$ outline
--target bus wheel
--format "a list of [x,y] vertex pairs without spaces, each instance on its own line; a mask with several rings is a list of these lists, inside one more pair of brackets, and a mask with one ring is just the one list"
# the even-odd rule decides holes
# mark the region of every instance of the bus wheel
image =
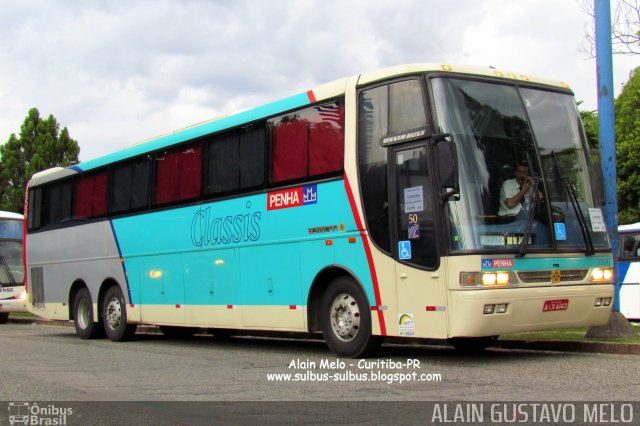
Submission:
[[6,324],[8,322],[9,314],[10,313],[0,313],[0,324]]
[[330,350],[338,356],[359,357],[368,355],[380,345],[380,338],[371,335],[371,314],[367,299],[360,287],[349,277],[337,277],[329,286],[323,297],[322,306],[322,325],[324,338]]
[[105,331],[102,324],[94,320],[93,310],[93,306],[90,293],[88,289],[83,287],[76,293],[73,306],[74,322],[76,333],[81,339],[90,339],[101,338],[105,336]]
[[168,326],[159,326],[160,329],[164,336],[171,338],[185,338],[192,337],[199,329],[195,327],[190,327]]
[[452,338],[448,339],[448,343],[452,345],[455,349],[461,352],[478,352],[482,351],[493,344],[497,340],[498,336],[488,336],[486,337],[466,337]]
[[124,298],[122,292],[119,287],[114,285],[110,287],[105,296],[102,311],[103,314],[104,328],[108,338],[112,341],[125,341],[129,340],[134,336],[137,326],[136,324],[128,324],[127,319],[126,306],[124,302]]

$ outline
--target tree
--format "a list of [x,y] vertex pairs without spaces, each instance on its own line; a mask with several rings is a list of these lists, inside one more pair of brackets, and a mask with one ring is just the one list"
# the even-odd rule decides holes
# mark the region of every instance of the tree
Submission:
[[[640,54],[640,0],[617,0],[615,7],[612,13],[612,26],[611,30],[612,46],[612,52],[615,54],[630,55],[636,55]],[[585,42],[580,49],[591,57],[595,57],[595,31],[593,27],[587,30],[585,36]],[[593,0],[580,0],[579,3],[582,9],[588,14],[595,19]]]
[[28,113],[21,127],[19,137],[12,133],[7,142],[0,147],[0,205],[0,209],[18,212],[22,212],[24,203],[24,196],[27,182],[33,174],[51,167],[59,166],[66,167],[78,163],[79,146],[76,141],[70,138],[69,133],[66,127],[60,131],[58,121],[51,115],[45,119],[41,118],[37,108],[32,108]]
[[640,170],[638,166],[640,162],[640,66],[633,71],[629,80],[624,86],[621,93],[615,101],[615,116],[618,200],[618,219],[620,224],[626,224],[640,221]]

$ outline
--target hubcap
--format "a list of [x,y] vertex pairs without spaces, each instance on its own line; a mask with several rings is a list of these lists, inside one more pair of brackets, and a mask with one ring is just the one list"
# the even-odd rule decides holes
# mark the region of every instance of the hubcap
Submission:
[[105,311],[105,316],[107,324],[112,330],[116,330],[119,326],[122,318],[121,305],[119,299],[114,297],[108,301]]
[[344,341],[350,341],[354,339],[359,329],[360,323],[360,314],[358,305],[354,298],[348,294],[340,294],[333,301],[330,312],[332,328],[337,337]]
[[90,311],[91,307],[88,301],[84,298],[80,300],[78,306],[78,310],[77,314],[78,318],[78,324],[82,330],[86,329],[91,321],[91,313]]

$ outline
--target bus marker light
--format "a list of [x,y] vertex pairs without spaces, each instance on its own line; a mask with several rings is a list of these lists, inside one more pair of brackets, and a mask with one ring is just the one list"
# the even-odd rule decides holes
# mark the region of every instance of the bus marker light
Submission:
[[124,258],[121,257],[120,259],[120,263],[124,263],[125,259],[124,261]]
[[326,240],[325,243],[327,246],[331,246],[333,245],[333,241],[331,240]]
[[478,278],[477,273],[473,272],[462,272],[460,275],[460,284],[463,286],[476,286],[478,283]]
[[161,270],[155,270],[155,269],[149,271],[149,277],[152,279],[158,279],[162,277],[162,275],[163,275]]
[[214,261],[215,265],[222,265],[224,264],[224,260],[220,259],[217,259]]
[[452,71],[452,66],[447,64],[444,64],[441,66],[442,70],[447,71]]
[[499,314],[502,313],[506,313],[508,304],[497,304],[496,307],[495,312]]
[[349,237],[348,242],[352,244],[355,243],[356,243],[356,237]]
[[295,305],[290,305],[289,308],[291,310],[296,310],[297,308],[297,306]]
[[233,305],[227,305],[227,309],[233,309],[234,308]]
[[483,313],[486,314],[493,314],[495,309],[495,305],[493,304],[488,304],[484,305]]

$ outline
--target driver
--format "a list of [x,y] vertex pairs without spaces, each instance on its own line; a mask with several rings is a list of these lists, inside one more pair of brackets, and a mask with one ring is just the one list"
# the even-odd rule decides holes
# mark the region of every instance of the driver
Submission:
[[[503,182],[500,193],[500,207],[498,213],[499,216],[515,216],[523,210],[527,205],[530,199],[533,188],[533,180],[529,173],[529,167],[526,162],[522,162],[517,165],[514,173],[514,177]],[[543,199],[543,194],[537,189],[537,195],[539,200]]]

